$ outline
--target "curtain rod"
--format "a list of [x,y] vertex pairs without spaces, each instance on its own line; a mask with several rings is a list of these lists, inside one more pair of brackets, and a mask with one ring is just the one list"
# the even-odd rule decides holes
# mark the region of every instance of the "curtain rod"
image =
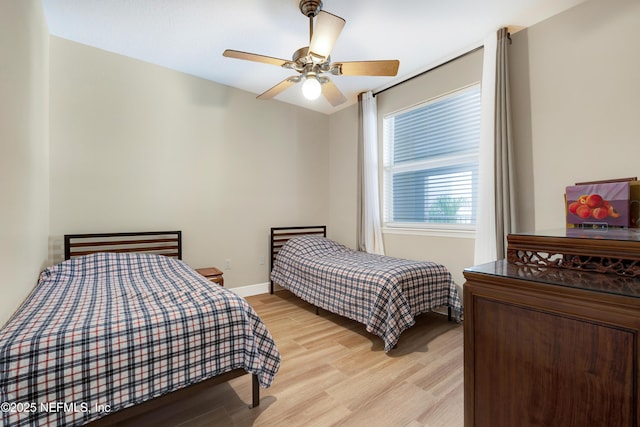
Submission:
[[413,79],[424,75],[430,72],[450,63],[468,55],[477,51],[483,48],[483,44],[471,50],[461,54],[429,69],[419,73],[404,80],[394,84],[388,87],[373,93],[373,97],[388,90],[395,87],[407,82]]

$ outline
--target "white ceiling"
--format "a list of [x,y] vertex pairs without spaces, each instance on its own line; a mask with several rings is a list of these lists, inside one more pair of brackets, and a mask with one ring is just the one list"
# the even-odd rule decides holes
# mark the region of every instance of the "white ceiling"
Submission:
[[[222,57],[225,48],[245,51],[289,60],[296,49],[308,45],[309,20],[299,12],[299,0],[42,0],[49,31],[52,35],[169,68],[253,93],[258,95],[296,72],[275,66]],[[299,85],[290,88],[274,99],[330,114],[356,102],[357,93],[382,89],[481,45],[485,37],[502,26],[527,27],[585,1],[575,0],[323,0],[323,9],[345,19],[346,24],[331,54],[332,61],[348,61],[394,59],[401,60],[397,77],[382,77],[331,76],[332,80],[349,99],[346,103],[334,108],[322,97],[314,102],[302,98]]]

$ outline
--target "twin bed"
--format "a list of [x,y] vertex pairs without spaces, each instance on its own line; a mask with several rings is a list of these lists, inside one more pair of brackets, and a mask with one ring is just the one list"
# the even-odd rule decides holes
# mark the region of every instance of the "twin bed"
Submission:
[[65,236],[67,261],[47,268],[42,272],[37,286],[0,332],[0,400],[3,404],[2,426],[38,425],[81,425],[96,420],[107,425],[162,404],[162,398],[192,387],[201,387],[250,373],[253,386],[253,407],[259,404],[259,386],[269,387],[279,367],[281,357],[268,330],[246,300],[227,290],[210,282],[179,259],[181,252],[181,232],[160,232],[156,233],[126,233]]
[[274,283],[287,289],[304,300],[316,306],[364,324],[367,330],[383,339],[386,353],[395,347],[402,332],[415,323],[415,316],[442,307],[447,307],[450,320],[452,313],[458,321],[462,315],[462,305],[457,288],[449,271],[443,266],[434,262],[415,261],[354,251],[334,241],[326,239],[326,226],[306,227],[276,227],[271,229],[271,258],[272,262],[271,289],[273,294]]

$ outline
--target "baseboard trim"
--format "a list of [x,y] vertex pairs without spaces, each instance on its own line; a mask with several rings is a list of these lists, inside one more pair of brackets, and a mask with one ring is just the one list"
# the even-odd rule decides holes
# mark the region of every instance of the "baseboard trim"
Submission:
[[242,297],[246,297],[256,295],[269,293],[270,289],[270,282],[265,283],[242,286],[238,287],[228,288],[227,289],[233,292]]

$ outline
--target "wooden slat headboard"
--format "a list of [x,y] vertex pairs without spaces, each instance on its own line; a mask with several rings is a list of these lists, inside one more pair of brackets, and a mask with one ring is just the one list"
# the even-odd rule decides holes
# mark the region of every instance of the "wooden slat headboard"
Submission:
[[180,259],[182,259],[182,248],[181,231],[156,231],[152,232],[95,233],[91,234],[70,234],[64,236],[64,244],[65,260],[78,256],[86,255],[99,252],[112,252],[123,253],[127,252],[159,254]]
[[[326,237],[326,225],[320,226],[304,226],[282,227],[272,227],[270,235],[270,272],[273,270],[275,259],[281,247],[291,238],[304,235],[317,235]],[[274,285],[273,281],[270,281],[270,293],[273,294],[274,290]]]

